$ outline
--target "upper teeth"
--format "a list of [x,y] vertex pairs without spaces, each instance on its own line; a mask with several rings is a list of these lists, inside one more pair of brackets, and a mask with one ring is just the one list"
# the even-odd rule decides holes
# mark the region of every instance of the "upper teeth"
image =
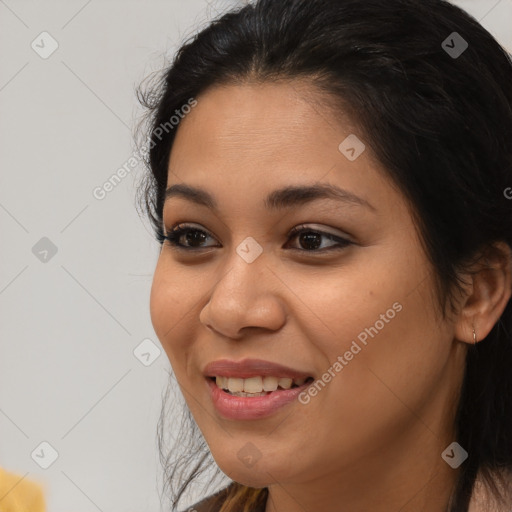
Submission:
[[298,378],[294,379],[288,378],[280,378],[272,376],[267,376],[263,377],[259,376],[244,379],[220,376],[216,376],[216,382],[217,386],[223,389],[226,389],[233,393],[237,392],[258,393],[277,390],[278,386],[284,389],[290,389],[293,383],[299,386],[303,384],[306,380],[305,378]]

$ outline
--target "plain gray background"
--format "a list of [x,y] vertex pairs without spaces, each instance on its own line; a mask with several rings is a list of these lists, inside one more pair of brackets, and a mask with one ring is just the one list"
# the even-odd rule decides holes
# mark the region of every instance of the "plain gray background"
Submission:
[[[132,135],[140,111],[133,90],[149,72],[161,68],[183,40],[236,1],[176,0],[157,1],[71,0],[66,1],[0,0],[0,135],[2,142],[0,196],[1,259],[0,274],[0,467],[45,484],[48,512],[155,512],[160,510],[160,470],[155,439],[162,392],[167,384],[168,360],[152,329],[149,314],[149,292],[158,249],[146,220],[139,217],[135,209],[135,188],[141,172],[139,165],[100,201],[92,192],[110,178],[134,154]],[[510,52],[512,48],[512,0],[462,0],[455,2],[476,17]],[[47,469],[40,467],[52,462],[52,449],[41,443],[48,442],[59,455]],[[54,44],[59,46],[48,58],[42,58]],[[191,503],[202,496],[191,495]]]

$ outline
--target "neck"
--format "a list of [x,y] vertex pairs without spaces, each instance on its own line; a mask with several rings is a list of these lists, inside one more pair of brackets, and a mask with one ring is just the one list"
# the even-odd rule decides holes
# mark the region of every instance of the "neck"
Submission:
[[337,473],[327,472],[314,479],[298,482],[278,482],[269,485],[269,492],[265,512],[299,512],[319,510],[326,512],[388,512],[392,510],[403,512],[447,512],[451,495],[453,491],[459,471],[451,468],[440,456],[443,451],[453,440],[453,436],[447,436],[442,440],[423,426],[401,438],[399,443],[369,455],[341,471]]

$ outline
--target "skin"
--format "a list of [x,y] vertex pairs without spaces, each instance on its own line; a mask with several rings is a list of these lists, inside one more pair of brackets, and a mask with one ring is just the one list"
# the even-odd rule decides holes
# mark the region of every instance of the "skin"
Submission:
[[[221,470],[232,479],[252,487],[269,487],[266,512],[286,512],[445,511],[457,473],[440,456],[454,439],[454,417],[468,343],[473,343],[473,324],[479,340],[485,337],[500,316],[510,296],[509,247],[501,247],[495,259],[487,260],[492,268],[470,277],[457,314],[443,320],[437,305],[431,267],[422,248],[407,203],[373,157],[369,143],[356,161],[349,161],[337,148],[350,133],[365,138],[346,115],[339,115],[311,100],[320,97],[313,87],[300,82],[215,86],[197,98],[198,104],[180,124],[169,162],[168,186],[181,182],[206,189],[220,205],[217,212],[178,196],[167,199],[163,215],[166,233],[177,223],[192,223],[208,235],[201,243],[208,248],[195,252],[178,251],[165,241],[155,271],[150,302],[152,323],[169,359],[189,407]],[[217,359],[259,358],[291,366],[319,379],[365,328],[371,327],[396,301],[403,307],[307,405],[294,401],[267,418],[248,421],[227,420],[218,414],[211,401],[202,371],[206,364]],[[263,200],[273,190],[290,185],[307,185],[318,183],[334,184],[369,202],[373,208],[326,198],[281,211],[265,210]],[[320,249],[337,243],[322,237],[322,248],[307,252],[309,241],[287,235],[298,224],[346,238],[354,243],[323,255]],[[235,250],[248,235],[256,239],[264,252],[249,265]],[[262,456],[251,468],[241,462],[236,453],[250,441]]]

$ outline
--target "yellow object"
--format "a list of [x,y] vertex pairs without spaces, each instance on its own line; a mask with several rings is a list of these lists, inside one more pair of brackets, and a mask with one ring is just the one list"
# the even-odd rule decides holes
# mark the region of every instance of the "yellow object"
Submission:
[[41,484],[29,480],[21,475],[10,473],[0,468],[0,512],[46,512],[43,490]]

